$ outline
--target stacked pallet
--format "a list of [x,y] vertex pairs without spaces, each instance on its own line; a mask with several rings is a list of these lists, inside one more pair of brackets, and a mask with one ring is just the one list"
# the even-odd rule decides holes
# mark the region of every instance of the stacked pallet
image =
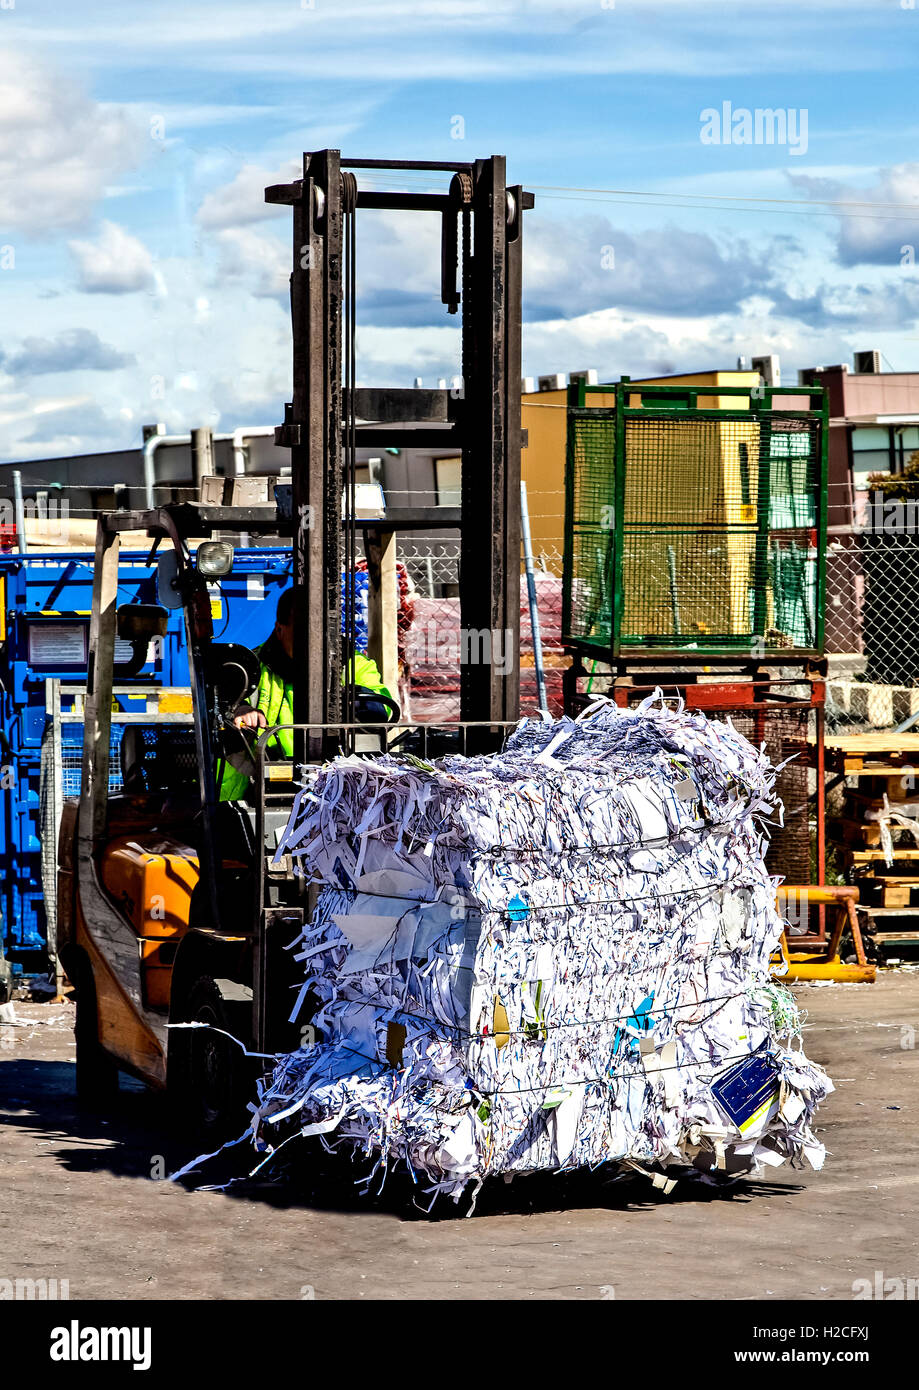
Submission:
[[827,769],[846,778],[847,784],[841,815],[828,823],[830,839],[840,854],[849,876],[859,886],[859,905],[867,912],[867,925],[876,943],[883,946],[919,941],[919,733],[868,733],[826,738]]

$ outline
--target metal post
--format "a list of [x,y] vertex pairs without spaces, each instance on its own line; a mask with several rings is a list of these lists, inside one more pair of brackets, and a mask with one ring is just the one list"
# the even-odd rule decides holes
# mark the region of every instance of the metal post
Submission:
[[207,428],[197,428],[191,432],[191,449],[192,473],[196,495],[200,500],[201,494],[202,480],[206,477],[214,476],[215,472],[213,441],[213,432]]
[[143,443],[143,465],[145,500],[146,507],[151,511],[155,506],[155,472],[154,457],[159,441],[163,436],[151,435]]
[[620,654],[624,608],[623,574],[624,562],[625,512],[627,453],[627,435],[625,415],[631,393],[621,383],[616,385],[616,398],[614,430],[613,530],[611,534],[612,546],[609,581],[613,596],[613,615],[611,639],[612,655],[617,662]]
[[520,488],[521,522],[530,617],[539,708],[544,714],[549,714],[544,670],[536,584],[535,579],[527,501],[526,482],[521,478]]
[[820,411],[819,426],[820,441],[818,456],[812,461],[817,470],[817,514],[816,518],[817,536],[817,571],[815,600],[816,630],[813,635],[816,649],[822,654],[825,648],[826,606],[826,560],[828,517],[828,453],[829,431],[829,405],[826,392],[822,391],[816,400],[811,396],[807,404]]
[[682,636],[681,625],[675,551],[673,545],[667,545],[667,560],[673,624],[673,631],[675,636]]
[[[294,528],[294,636],[297,670],[294,682],[294,717],[297,724],[320,726],[341,717],[341,646],[337,628],[341,605],[342,389],[341,335],[342,319],[342,224],[340,156],[336,149],[304,154],[303,181],[265,191],[267,201],[293,204],[293,270],[291,278],[291,309],[293,332],[293,396],[285,424],[276,433],[277,442],[290,446]],[[309,734],[302,756],[312,760],[324,756],[322,733]]]
[[52,755],[51,762],[50,812],[50,843],[42,845],[43,868],[46,855],[50,858],[50,873],[42,875],[45,892],[45,911],[48,934],[48,946],[54,971],[56,999],[61,997],[63,974],[58,951],[57,925],[58,919],[57,887],[58,865],[58,844],[63,806],[63,786],[61,715],[61,679],[48,679],[46,683],[46,711],[50,714]]
[[[185,607],[185,634],[190,686],[193,693],[195,747],[199,781],[201,838],[199,848],[202,880],[208,895],[209,926],[219,931],[222,911],[218,890],[218,870],[220,863],[216,825],[217,789],[215,760],[207,729],[208,715],[207,690],[204,674],[203,650],[210,634],[203,640],[198,628],[195,612],[200,603],[194,601]],[[204,581],[198,576],[195,581],[204,589]]]
[[119,533],[106,531],[99,520],[95,544],[92,616],[90,626],[90,652],[86,689],[79,820],[79,840],[93,854],[105,831],[107,819],[111,723],[111,688],[106,686],[106,673],[111,670],[114,660],[118,593],[120,538]]
[[[474,166],[472,201],[472,246],[463,245],[463,442],[461,492],[464,525],[461,534],[460,595],[465,660],[461,668],[461,719],[515,719],[519,710],[520,460],[521,436],[520,395],[522,189],[506,189],[504,157],[495,156]],[[476,662],[478,644],[474,635],[485,631],[510,647],[514,664],[502,674],[495,663]]]
[[14,494],[14,512],[17,535],[17,544],[19,553],[27,553],[28,546],[25,528],[25,519],[22,486],[22,475],[20,470],[13,470],[12,474]]

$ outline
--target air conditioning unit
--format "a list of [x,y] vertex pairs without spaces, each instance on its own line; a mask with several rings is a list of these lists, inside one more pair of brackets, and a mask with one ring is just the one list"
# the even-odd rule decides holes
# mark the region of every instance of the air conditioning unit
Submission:
[[[355,514],[360,519],[380,519],[385,517],[385,496],[382,486],[377,482],[355,483]],[[343,493],[342,502],[342,514],[344,518],[347,514],[348,493]]]
[[531,394],[535,392],[536,388],[535,377],[523,377],[521,380],[521,394]]
[[592,369],[577,371],[569,373],[569,384],[576,385],[583,381],[586,386],[596,386],[598,383],[598,374],[596,370]]
[[566,379],[564,374],[553,374],[549,375],[541,375],[538,379],[539,392],[561,390],[566,390]]
[[226,477],[215,475],[207,475],[201,479],[198,499],[202,505],[234,507],[269,506],[274,499],[274,491],[277,475],[242,475]]
[[874,350],[855,352],[854,357],[854,370],[856,374],[881,374],[881,352]]
[[780,387],[781,383],[780,361],[778,354],[771,354],[760,356],[753,356],[751,360],[753,370],[758,372],[767,386]]

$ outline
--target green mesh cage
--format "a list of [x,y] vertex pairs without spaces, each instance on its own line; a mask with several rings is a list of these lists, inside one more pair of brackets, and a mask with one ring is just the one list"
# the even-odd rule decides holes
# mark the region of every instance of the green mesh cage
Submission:
[[765,400],[737,388],[707,388],[730,399],[729,409],[701,409],[679,388],[644,389],[638,406],[635,387],[595,388],[616,399],[615,406],[570,405],[568,415],[564,637],[567,643],[618,657],[636,649],[723,655],[784,650],[813,653],[822,651],[825,548],[825,407],[803,411],[782,408],[779,390],[766,390]]

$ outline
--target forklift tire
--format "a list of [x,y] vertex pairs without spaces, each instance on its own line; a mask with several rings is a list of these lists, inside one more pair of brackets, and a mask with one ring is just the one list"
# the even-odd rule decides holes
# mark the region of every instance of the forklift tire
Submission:
[[103,1108],[110,1104],[118,1093],[118,1066],[98,1042],[98,1020],[96,990],[91,966],[85,959],[75,971],[76,1011],[74,1030],[76,1057],[76,1095],[80,1104],[92,1108]]
[[255,1096],[252,1070],[241,1047],[225,1034],[237,1035],[232,1014],[213,977],[202,974],[192,985],[182,1012],[182,1021],[208,1024],[211,1028],[173,1029],[170,1034],[167,1073],[167,1092],[174,1121],[182,1136],[212,1149],[244,1132],[249,1117],[245,1104]]

